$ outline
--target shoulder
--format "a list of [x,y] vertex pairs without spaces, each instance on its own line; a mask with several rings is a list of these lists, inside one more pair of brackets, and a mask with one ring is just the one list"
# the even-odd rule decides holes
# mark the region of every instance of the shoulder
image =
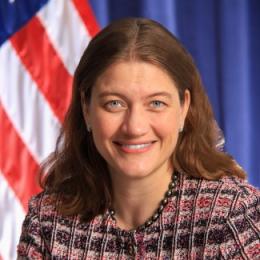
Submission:
[[[228,177],[226,176],[220,180],[221,184],[219,192],[220,194],[219,196],[220,200],[219,206],[223,208],[223,207],[228,206],[229,208],[229,213],[227,217],[227,221],[228,223],[234,220],[237,224],[240,220],[240,224],[247,219],[247,220],[251,219],[250,221],[259,227],[260,221],[260,190],[257,188],[251,185],[245,180],[243,180],[237,177]],[[226,206],[227,200],[228,202]]]
[[44,240],[42,236],[42,229],[40,223],[40,218],[44,217],[48,215],[53,216],[55,211],[55,205],[54,200],[55,202],[54,196],[46,193],[47,192],[43,192],[31,198],[29,202],[29,208],[23,223],[22,230],[19,243],[17,248],[17,252],[19,257],[29,257],[33,259],[40,258],[46,256],[47,258],[48,253],[45,246],[43,242]]
[[72,248],[77,247],[79,251],[78,252],[80,255],[83,251],[81,249],[85,247],[86,234],[91,226],[91,230],[98,229],[102,224],[103,219],[102,216],[98,216],[90,222],[84,222],[78,214],[67,216],[60,213],[59,208],[62,202],[61,197],[56,194],[44,191],[31,198],[29,205],[29,210],[23,223],[22,231],[17,251],[19,257],[28,257],[34,259],[49,259],[51,254],[59,257],[68,255],[68,247],[74,243],[76,243]]
[[228,222],[235,219],[240,219],[251,218],[251,221],[259,225],[260,219],[260,191],[251,185],[246,181],[234,176],[227,176],[215,181],[191,177],[186,175],[181,178],[181,184],[180,211],[196,212],[194,214],[195,221],[198,218],[202,218],[209,219],[210,227],[224,225]]
[[23,223],[23,228],[22,232],[27,232],[29,228],[33,228],[35,226],[39,227],[38,226],[41,221],[41,219],[44,219],[46,215],[47,216],[51,217],[55,215],[56,215],[56,204],[58,200],[57,196],[53,194],[48,194],[48,193],[44,191],[34,196],[29,200],[28,211],[26,215],[25,219]]
[[200,178],[196,178],[185,175],[183,175],[181,182],[182,192],[185,197],[188,196],[194,197],[197,201],[202,200],[207,198],[207,201],[211,201],[215,203],[219,207],[226,207],[233,208],[239,205],[249,206],[250,207],[259,203],[260,193],[259,189],[251,185],[245,180],[239,178],[235,176],[225,176],[218,180],[208,180]]
[[69,227],[75,223],[79,223],[79,225],[83,224],[87,227],[93,220],[95,224],[99,224],[103,223],[104,219],[104,215],[98,215],[92,220],[88,222],[84,221],[81,215],[76,213],[74,214],[64,214],[60,212],[61,207],[64,202],[61,195],[56,193],[51,193],[44,191],[32,197],[29,202],[29,208],[27,218],[31,219],[33,218],[37,218],[39,223],[41,227],[44,227],[44,231],[48,230],[48,226],[52,231],[55,223],[55,228],[64,228],[64,226]]
[[38,194],[33,196],[29,201],[29,212],[37,214],[39,214],[43,213],[47,211],[55,211],[56,209],[56,204],[57,204],[59,200],[59,196],[57,194],[53,193],[49,193],[46,191],[42,191],[42,192]]
[[28,210],[23,226],[26,226],[31,224],[29,223],[36,219],[38,223],[44,222],[47,220],[51,221],[50,220],[56,216],[57,216],[58,210],[58,204],[61,204],[60,199],[58,195],[53,193],[49,193],[45,191],[42,192],[32,197],[29,201]]
[[[249,184],[247,181],[234,176],[227,176],[222,178],[220,181],[222,185],[220,193],[223,194],[229,194],[233,199],[231,208],[233,212],[239,209],[250,210],[256,210],[260,205],[260,190],[257,188]],[[232,214],[230,214],[230,217],[232,217]]]
[[257,256],[259,256],[259,250],[260,242],[259,238],[260,228],[260,191],[256,188],[246,182],[235,177],[230,178],[226,177],[223,180],[224,183],[223,186],[226,190],[232,191],[234,194],[229,214],[226,221],[226,227],[229,231],[229,235],[227,235],[224,242],[221,246],[221,250],[223,255],[227,258],[233,259],[239,256],[243,259],[257,259]]
[[87,230],[90,225],[97,227],[102,225],[106,218],[106,215],[96,215],[93,219],[89,221],[85,221],[82,215],[76,213],[74,214],[63,214],[60,209],[64,202],[61,195],[56,193],[51,193],[44,191],[32,197],[29,203],[29,210],[26,218],[30,221],[37,218],[37,223],[40,227],[42,236],[44,237],[45,241],[49,241],[61,231],[65,231],[72,235],[73,235],[73,232],[77,232],[82,229]]
[[[195,233],[200,232],[203,225],[205,226],[206,242],[208,246],[205,252],[210,253],[210,247],[219,245],[221,253],[224,259],[255,259],[259,252],[260,240],[259,242],[260,224],[260,194],[259,190],[251,185],[246,181],[234,176],[226,176],[218,180],[214,181],[186,176],[182,177],[182,200],[190,203],[183,203],[182,211],[191,214],[194,221],[193,229]],[[187,210],[187,204],[189,207]]]
[[63,202],[60,195],[56,193],[51,193],[44,191],[31,198],[29,202],[29,209],[27,217],[30,221],[35,218],[41,230],[41,234],[46,241],[50,241],[53,235],[58,231],[68,227],[72,226],[74,222],[81,218],[78,214],[72,215],[65,215],[60,212],[60,209]]
[[235,176],[226,176],[222,178],[221,177],[220,181],[226,189],[232,190],[241,194],[243,194],[243,196],[247,196],[254,195],[259,196],[260,194],[260,193],[259,189],[255,187],[248,183],[248,181],[237,177]]

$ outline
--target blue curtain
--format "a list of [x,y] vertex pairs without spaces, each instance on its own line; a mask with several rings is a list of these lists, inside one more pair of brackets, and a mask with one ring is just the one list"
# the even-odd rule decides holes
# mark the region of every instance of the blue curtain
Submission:
[[201,73],[205,88],[211,101],[217,121],[224,133],[226,141],[225,150],[233,156],[246,171],[248,175],[249,182],[260,188],[260,60],[260,0],[254,0],[168,0],[89,0],[98,22],[102,28],[113,20],[130,16],[150,18],[156,20],[165,26],[180,39],[192,55]]

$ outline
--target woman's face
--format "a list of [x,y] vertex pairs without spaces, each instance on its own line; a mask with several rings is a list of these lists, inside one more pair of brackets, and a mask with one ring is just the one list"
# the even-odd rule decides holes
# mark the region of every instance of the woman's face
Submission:
[[178,92],[172,79],[163,70],[156,66],[145,62],[120,62],[112,65],[99,77],[93,89],[90,104],[84,107],[84,114],[86,122],[91,128],[94,142],[99,152],[107,162],[111,175],[132,178],[142,178],[152,174],[165,174],[166,171],[172,171],[171,156],[175,148],[180,130],[183,126],[190,102],[190,95],[188,91],[185,92],[185,98],[183,104],[180,103]]

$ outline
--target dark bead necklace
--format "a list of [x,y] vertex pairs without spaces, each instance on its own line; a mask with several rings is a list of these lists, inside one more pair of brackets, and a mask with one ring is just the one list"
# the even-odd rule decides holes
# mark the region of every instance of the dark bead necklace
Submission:
[[[164,196],[159,205],[159,206],[153,215],[142,225],[137,228],[137,230],[142,230],[150,226],[157,220],[167,204],[169,200],[173,195],[174,193],[174,189],[176,188],[178,177],[178,172],[175,171],[173,175],[172,176],[170,184],[169,182],[168,190],[166,191]],[[113,220],[117,220],[115,218],[115,212],[113,209],[109,209],[109,213]]]

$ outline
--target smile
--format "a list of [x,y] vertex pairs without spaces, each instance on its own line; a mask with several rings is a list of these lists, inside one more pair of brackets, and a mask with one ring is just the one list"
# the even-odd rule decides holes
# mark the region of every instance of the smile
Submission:
[[151,143],[148,143],[144,144],[140,144],[132,145],[126,144],[122,145],[123,147],[127,147],[126,148],[135,150],[142,149],[151,145]]
[[117,144],[120,148],[123,151],[127,153],[136,153],[145,152],[149,150],[152,146],[154,142],[143,143],[135,144],[124,144],[116,142],[114,143]]

